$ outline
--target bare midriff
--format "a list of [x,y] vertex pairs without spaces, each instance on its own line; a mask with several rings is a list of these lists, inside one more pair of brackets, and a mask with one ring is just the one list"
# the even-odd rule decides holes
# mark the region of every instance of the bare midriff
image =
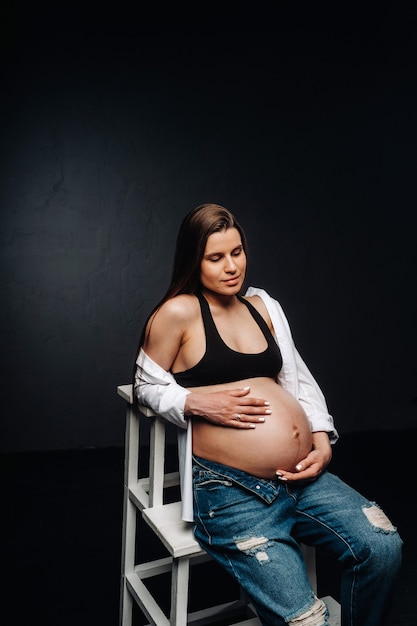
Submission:
[[273,479],[277,470],[294,471],[298,462],[306,457],[312,448],[312,435],[305,412],[298,401],[271,378],[253,378],[231,383],[192,388],[192,392],[207,393],[223,390],[250,387],[248,397],[261,398],[269,403],[270,414],[265,416],[264,423],[256,423],[255,429],[241,429],[219,426],[201,418],[193,417],[193,453],[203,458],[239,469],[259,478]]

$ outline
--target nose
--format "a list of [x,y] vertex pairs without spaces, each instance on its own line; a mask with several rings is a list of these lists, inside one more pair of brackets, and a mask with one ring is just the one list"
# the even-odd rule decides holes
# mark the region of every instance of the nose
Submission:
[[227,256],[225,260],[225,271],[229,273],[233,273],[236,271],[237,267],[233,258],[234,257],[228,256]]

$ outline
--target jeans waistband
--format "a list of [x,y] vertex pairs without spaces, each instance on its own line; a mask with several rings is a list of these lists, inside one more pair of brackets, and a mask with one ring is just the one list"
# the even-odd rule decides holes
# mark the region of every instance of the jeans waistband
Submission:
[[277,479],[269,480],[256,477],[241,470],[194,455],[193,460],[201,469],[213,472],[231,481],[247,490],[249,490],[266,501],[271,502],[276,498],[281,487],[282,486]]

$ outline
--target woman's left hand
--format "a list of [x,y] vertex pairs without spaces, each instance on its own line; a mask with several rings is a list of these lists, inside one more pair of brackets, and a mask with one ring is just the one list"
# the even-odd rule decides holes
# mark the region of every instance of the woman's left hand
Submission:
[[300,460],[297,465],[295,473],[279,469],[277,470],[276,475],[279,480],[286,482],[309,482],[313,481],[323,472],[330,462],[332,457],[332,450],[329,438],[326,432],[312,432],[313,445],[312,449],[305,459]]

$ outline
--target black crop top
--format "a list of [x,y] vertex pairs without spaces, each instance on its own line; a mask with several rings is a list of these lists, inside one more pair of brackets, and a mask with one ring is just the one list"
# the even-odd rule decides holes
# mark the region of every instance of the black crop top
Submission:
[[206,337],[206,351],[200,362],[188,370],[173,374],[177,383],[185,387],[191,387],[211,385],[258,377],[269,377],[276,378],[282,367],[282,358],[280,350],[265,321],[253,305],[239,295],[239,300],[245,304],[262,331],[268,343],[267,347],[263,352],[255,354],[248,354],[235,351],[228,347],[221,338],[214,323],[208,303],[202,294],[198,294]]

